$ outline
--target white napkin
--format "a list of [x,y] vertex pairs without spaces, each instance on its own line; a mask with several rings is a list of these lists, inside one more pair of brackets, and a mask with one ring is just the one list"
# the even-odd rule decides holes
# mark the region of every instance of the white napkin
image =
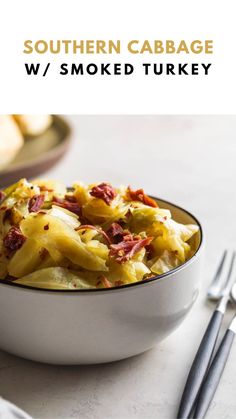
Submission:
[[13,404],[1,398],[0,399],[0,419],[31,419],[33,418],[26,413]]

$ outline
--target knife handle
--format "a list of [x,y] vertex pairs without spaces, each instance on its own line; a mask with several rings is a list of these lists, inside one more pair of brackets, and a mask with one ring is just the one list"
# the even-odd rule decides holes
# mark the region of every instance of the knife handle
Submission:
[[204,418],[206,414],[218,386],[221,377],[228,359],[235,335],[235,330],[231,329],[231,325],[227,330],[224,336],[217,352],[213,360],[203,384],[198,398],[197,405],[194,415],[194,418],[200,419]]
[[208,369],[215,346],[221,325],[224,314],[221,310],[216,309],[213,313],[197,352],[188,375],[187,379],[181,400],[177,417],[179,419],[187,419],[192,411],[201,386],[204,378]]

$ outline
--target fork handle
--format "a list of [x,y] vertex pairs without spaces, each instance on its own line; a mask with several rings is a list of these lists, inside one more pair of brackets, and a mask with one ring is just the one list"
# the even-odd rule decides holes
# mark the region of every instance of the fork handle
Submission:
[[215,393],[226,364],[232,345],[235,336],[235,332],[228,328],[216,354],[209,369],[208,373],[201,389],[198,400],[196,410],[194,414],[194,418],[203,419],[205,416]]
[[189,372],[183,393],[180,404],[179,409],[177,416],[178,419],[187,419],[192,411],[202,383],[210,363],[211,358],[213,353],[220,328],[224,314],[224,312],[220,310],[216,309],[213,313],[199,347]]

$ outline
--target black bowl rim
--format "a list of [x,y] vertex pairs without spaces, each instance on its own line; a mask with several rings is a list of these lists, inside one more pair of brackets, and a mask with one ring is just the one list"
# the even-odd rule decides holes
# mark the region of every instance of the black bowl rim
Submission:
[[61,294],[61,293],[70,295],[73,294],[96,293],[123,291],[130,289],[130,288],[143,286],[166,278],[180,271],[190,264],[196,258],[203,246],[204,238],[203,229],[201,224],[197,218],[193,214],[181,207],[171,202],[164,199],[151,196],[151,198],[155,199],[157,202],[160,201],[176,208],[182,211],[191,217],[199,227],[200,237],[200,241],[198,247],[193,255],[187,261],[175,268],[165,273],[158,275],[152,277],[148,279],[139,281],[133,283],[117,286],[111,288],[81,289],[76,289],[66,290],[56,289],[42,288],[24,285],[15,283],[14,281],[0,280],[0,286],[2,285],[19,288],[25,290],[40,292],[57,293]]

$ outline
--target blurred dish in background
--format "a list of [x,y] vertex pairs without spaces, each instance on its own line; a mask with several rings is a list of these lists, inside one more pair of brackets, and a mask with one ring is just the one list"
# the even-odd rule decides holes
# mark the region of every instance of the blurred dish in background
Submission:
[[0,170],[8,165],[15,157],[24,144],[23,136],[17,124],[14,120],[11,115],[0,115]]
[[15,115],[13,116],[19,127],[23,135],[30,136],[36,136],[41,134],[52,124],[52,120],[53,120],[51,115]]
[[69,146],[70,142],[70,136],[71,130],[69,125],[62,117],[46,115],[2,115],[0,118],[0,187],[7,186],[22,177],[26,177],[31,178],[40,174],[49,169],[63,157]]
[[12,162],[24,144],[30,137],[33,138],[36,136],[40,135],[47,130],[52,123],[52,119],[51,115],[1,115],[0,118],[0,170],[8,166],[10,162]]

